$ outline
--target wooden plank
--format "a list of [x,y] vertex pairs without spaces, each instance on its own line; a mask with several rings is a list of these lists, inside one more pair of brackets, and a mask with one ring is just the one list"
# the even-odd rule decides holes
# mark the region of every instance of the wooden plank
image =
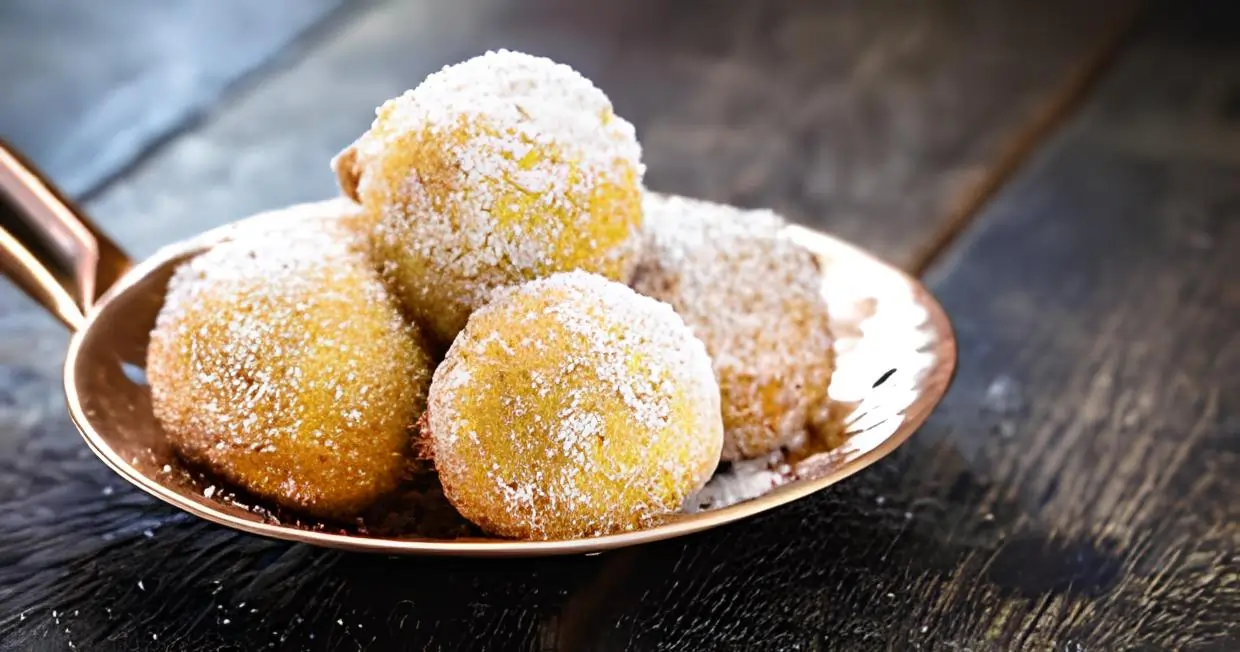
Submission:
[[969,197],[1004,150],[1043,111],[1132,3],[1127,0],[1100,0],[1087,5],[1064,0],[1052,11],[1043,3],[995,3],[982,0],[822,3],[811,0],[733,0],[705,5],[646,0],[586,8],[571,0],[467,0],[451,3],[410,2],[381,5],[338,32],[314,56],[249,95],[113,189],[94,206],[101,219],[141,253],[161,242],[261,209],[335,192],[326,161],[367,127],[377,104],[415,84],[427,73],[490,48],[509,47],[547,55],[574,65],[610,93],[620,113],[635,122],[644,143],[651,187],[749,205],[772,205],[800,221],[826,227],[901,263],[910,263],[943,217]]
[[749,525],[608,561],[595,584],[576,595],[614,595],[558,624],[574,643],[606,649],[606,641],[622,638],[629,649],[740,649],[1234,650],[1240,643],[1240,439],[1240,269],[1234,262],[1240,254],[1240,159],[1209,142],[1240,136],[1240,116],[1225,107],[1240,87],[1240,47],[1201,35],[1235,33],[1234,6],[1197,2],[1162,6],[1138,45],[1080,115],[986,211],[954,252],[928,275],[959,329],[962,361],[954,390],[926,429],[890,459],[832,491]]
[[0,4],[0,82],[5,110],[0,113],[0,134],[30,155],[70,193],[83,193],[121,168],[148,147],[213,103],[225,88],[273,56],[292,39],[340,5],[343,0],[183,0],[171,3],[163,0],[9,0]]
[[[987,520],[981,499],[998,480],[974,465],[993,429],[968,403],[953,402],[928,430],[893,459],[834,490],[763,517],[692,538],[591,558],[507,562],[395,560],[322,551],[233,534],[157,505],[117,481],[80,446],[56,393],[64,334],[6,287],[0,287],[0,561],[0,642],[16,649],[73,644],[79,649],[324,649],[405,646],[415,649],[879,649],[1012,640],[994,618],[1048,598],[1020,575],[1026,563],[1055,591],[1066,585],[1105,604],[1109,558],[1074,542],[1044,550],[1039,542],[999,547],[1029,517],[1022,499],[995,501]],[[971,184],[1098,39],[1122,3],[1003,4],[966,0],[925,3],[788,1],[573,3],[563,0],[379,4],[333,34],[314,55],[259,87],[169,146],[91,203],[91,210],[136,253],[253,211],[322,195],[333,187],[326,159],[364,128],[374,105],[444,63],[502,44],[570,61],[598,81],[642,130],[654,187],[726,200],[773,204],[803,221],[826,226],[902,261],[913,255],[953,197]],[[1025,410],[1031,391],[999,383],[994,402]],[[1007,557],[983,562],[999,548]]]
[[[1084,649],[1238,649],[1240,642],[1240,460],[1240,374],[1240,233],[1235,220],[1240,200],[1240,156],[1223,154],[1217,142],[1238,142],[1240,114],[1228,108],[1240,90],[1240,50],[1232,37],[1240,21],[1234,2],[1160,3],[1143,38],[1076,123],[1002,199],[990,208],[954,257],[930,273],[935,289],[962,331],[964,369],[940,419],[941,445],[959,452],[968,462],[959,472],[943,468],[929,482],[957,490],[961,479],[983,474],[974,497],[977,512],[1010,515],[993,523],[1001,534],[973,564],[963,564],[948,588],[925,583],[909,599],[932,602],[940,641],[1009,641],[1033,648],[1078,644]],[[951,539],[974,537],[979,523],[965,519],[947,527]],[[975,620],[960,617],[971,607],[994,604],[994,615]],[[949,491],[929,495],[948,501]]]

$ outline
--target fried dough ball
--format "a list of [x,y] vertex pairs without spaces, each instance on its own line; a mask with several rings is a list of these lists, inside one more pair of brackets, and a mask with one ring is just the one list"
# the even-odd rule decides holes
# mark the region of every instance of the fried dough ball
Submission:
[[255,496],[324,519],[348,519],[397,486],[410,462],[412,437],[424,407],[433,365],[416,328],[405,323],[397,305],[370,264],[353,246],[341,222],[317,225],[293,220],[285,227],[269,225],[243,232],[187,262],[174,274],[149,342],[147,368],[154,412],[174,449],[187,461],[206,468]]
[[769,210],[745,210],[711,202],[647,192],[645,201],[648,246],[632,285],[639,293],[670,303],[710,352],[721,390],[725,441],[722,457],[726,460],[758,457],[803,439],[821,418],[834,363],[832,338],[829,330],[827,308],[820,294],[821,274],[813,254],[780,234],[785,220]]
[[638,255],[643,167],[640,148],[632,125],[615,114],[607,96],[573,69],[543,58],[502,50],[470,59],[430,75],[416,88],[381,105],[370,129],[333,161],[343,192],[361,202],[377,224],[377,252],[387,266],[386,274],[409,314],[445,345],[463,328],[470,313],[487,301],[492,289],[577,268],[626,282]]
[[556,539],[600,535],[643,527],[680,508],[688,496],[704,486],[718,464],[722,438],[718,390],[705,349],[667,305],[638,295],[624,285],[585,272],[568,272],[498,292],[495,300],[475,312],[436,373],[431,388],[425,429],[445,493],[461,514],[492,534],[523,539]]

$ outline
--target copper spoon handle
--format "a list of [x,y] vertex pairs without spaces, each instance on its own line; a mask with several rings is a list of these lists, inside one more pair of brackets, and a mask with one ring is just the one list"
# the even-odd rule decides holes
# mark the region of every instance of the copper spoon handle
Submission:
[[4,142],[0,140],[0,271],[74,332],[80,328],[91,305],[132,265],[127,256],[26,160]]

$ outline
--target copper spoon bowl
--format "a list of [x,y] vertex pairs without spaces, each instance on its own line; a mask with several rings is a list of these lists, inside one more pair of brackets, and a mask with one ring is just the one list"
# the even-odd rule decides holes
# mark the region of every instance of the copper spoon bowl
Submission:
[[149,259],[136,265],[26,161],[0,142],[0,270],[70,329],[72,335],[63,372],[68,411],[87,444],[106,465],[138,488],[171,505],[212,522],[254,534],[336,548],[384,553],[468,556],[534,556],[596,552],[698,532],[769,510],[819,491],[869,466],[899,446],[921,425],[950,385],[956,362],[956,345],[949,321],[940,306],[919,282],[881,260],[829,235],[793,226],[788,233],[817,255],[823,270],[823,291],[832,310],[838,365],[830,392],[847,435],[842,444],[823,450],[806,449],[797,455],[736,464],[721,470],[684,511],[661,525],[625,533],[574,540],[526,541],[480,538],[428,538],[424,536],[376,536],[277,521],[258,511],[224,500],[190,480],[153,415],[142,371],[149,334],[172,272],[182,262],[224,240],[244,236],[245,230],[278,220],[322,218],[339,199],[259,215],[164,248]]

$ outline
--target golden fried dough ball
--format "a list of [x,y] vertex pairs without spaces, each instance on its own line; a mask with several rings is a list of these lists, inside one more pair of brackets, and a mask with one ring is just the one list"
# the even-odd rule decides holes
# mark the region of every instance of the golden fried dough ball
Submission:
[[815,409],[825,403],[834,361],[827,309],[820,293],[821,275],[814,255],[780,234],[785,220],[768,210],[744,210],[716,203],[648,192],[645,200],[647,240],[643,261],[634,275],[633,287],[640,293],[670,303],[710,352],[721,390],[725,440],[723,460],[757,457],[804,438],[816,418]]
[[147,367],[154,411],[175,450],[186,460],[206,468],[257,497],[322,518],[348,519],[396,486],[409,463],[414,425],[423,412],[433,364],[416,329],[404,322],[397,305],[374,270],[334,225],[290,223],[289,228],[266,228],[242,234],[190,260],[176,272],[150,338]]
[[557,539],[599,535],[643,527],[680,508],[688,496],[704,486],[718,464],[722,438],[718,390],[705,349],[668,305],[640,296],[625,286],[585,272],[567,272],[498,292],[495,300],[474,313],[433,378],[425,428],[446,496],[464,516],[492,534],[525,539]]
[[445,345],[463,328],[470,312],[485,303],[494,288],[577,268],[626,282],[638,255],[643,165],[633,126],[615,114],[607,96],[573,69],[548,59],[498,50],[443,69],[406,94],[382,104],[369,131],[333,160],[342,189],[377,217],[377,252],[387,266],[387,275],[410,315]]

